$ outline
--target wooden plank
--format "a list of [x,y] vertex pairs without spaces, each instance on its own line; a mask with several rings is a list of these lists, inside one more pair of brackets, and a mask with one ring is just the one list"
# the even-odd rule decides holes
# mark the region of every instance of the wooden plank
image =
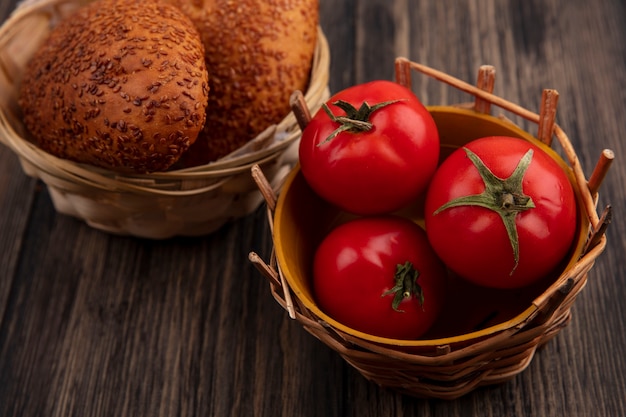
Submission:
[[329,42],[331,58],[330,63],[330,78],[329,83],[330,91],[333,93],[353,85],[355,81],[355,67],[354,63],[356,51],[355,34],[356,20],[356,16],[354,12],[357,6],[357,0],[331,1],[326,1],[322,0],[319,5],[320,7],[320,24]]
[[8,302],[23,243],[23,235],[28,225],[29,217],[34,195],[41,186],[31,179],[23,175],[17,157],[11,153],[9,149],[0,145],[0,236],[0,294],[0,326]]
[[408,54],[409,35],[408,8],[409,1],[405,0],[392,1],[380,0],[371,0],[369,1],[359,1],[355,11],[356,19],[355,32],[356,48],[357,52],[355,58],[355,84],[379,79],[392,80],[394,76],[394,61],[397,56]]

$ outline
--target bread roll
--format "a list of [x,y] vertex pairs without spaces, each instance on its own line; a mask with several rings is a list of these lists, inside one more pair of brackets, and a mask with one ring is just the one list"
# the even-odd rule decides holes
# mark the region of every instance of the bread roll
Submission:
[[215,160],[240,147],[271,125],[279,122],[290,113],[289,96],[295,89],[306,90],[308,84],[317,37],[317,28],[319,20],[319,5],[317,0],[168,0],[189,15],[201,34],[203,42],[211,92],[207,109],[207,122],[197,141],[184,158],[190,166]]
[[187,16],[174,6],[151,0],[99,0],[82,8],[58,24],[28,65],[22,82],[19,103],[23,111],[25,124],[41,148],[59,157],[114,170],[140,172],[162,171],[174,164],[196,139],[205,121],[208,95],[208,75],[204,61],[204,49],[196,28]]

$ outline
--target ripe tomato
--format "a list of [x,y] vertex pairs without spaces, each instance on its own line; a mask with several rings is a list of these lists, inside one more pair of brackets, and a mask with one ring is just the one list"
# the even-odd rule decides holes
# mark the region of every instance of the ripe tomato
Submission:
[[575,194],[566,174],[556,161],[539,147],[525,140],[507,137],[489,137],[475,140],[452,153],[439,167],[429,187],[425,204],[425,226],[430,243],[447,266],[461,276],[479,285],[497,288],[518,288],[534,282],[550,273],[563,259],[572,245],[576,228],[577,212]]
[[315,115],[303,131],[299,149],[299,157],[303,176],[314,191],[323,198],[346,211],[358,214],[380,214],[394,211],[408,204],[425,191],[438,163],[439,151],[439,134],[433,118],[412,91],[394,82],[380,80],[354,86],[335,94]]
[[314,257],[313,278],[314,293],[320,309],[337,321],[351,328],[376,336],[398,339],[417,339],[431,327],[441,310],[445,290],[446,270],[428,243],[425,232],[416,224],[405,218],[394,216],[373,216],[355,219],[341,225],[331,231],[320,244]]

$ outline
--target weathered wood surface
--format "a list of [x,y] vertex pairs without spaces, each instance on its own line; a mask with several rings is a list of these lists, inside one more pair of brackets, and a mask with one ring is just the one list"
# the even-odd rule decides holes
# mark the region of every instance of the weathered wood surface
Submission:
[[[626,170],[623,134],[626,129],[626,8],[621,0],[512,0],[506,1],[320,0],[321,22],[332,47],[331,89],[335,91],[361,81],[393,77],[393,59],[400,54],[474,83],[481,63],[497,67],[496,93],[537,112],[543,87],[560,91],[558,122],[570,136],[588,176],[603,148],[614,149],[617,159],[602,186],[599,205],[612,204],[616,212],[608,233],[609,244],[592,271],[587,286],[573,307],[573,322],[535,356],[527,370],[506,384],[480,389],[455,401],[419,400],[383,390],[365,380],[333,352],[306,333],[273,300],[266,282],[246,260],[250,249],[268,257],[271,246],[263,208],[207,237],[153,241],[107,235],[55,212],[45,186],[23,175],[16,156],[0,145],[0,416],[328,416],[611,416],[626,416],[626,274],[624,266],[626,231],[622,216],[626,191]],[[417,75],[413,87],[426,104],[440,104],[468,98]],[[0,4],[0,18],[5,19],[17,2],[10,0]]]

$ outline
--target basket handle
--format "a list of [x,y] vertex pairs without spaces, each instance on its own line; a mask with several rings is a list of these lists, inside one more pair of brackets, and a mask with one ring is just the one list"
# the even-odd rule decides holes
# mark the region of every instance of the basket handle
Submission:
[[[282,288],[282,294],[285,308],[292,319],[296,319],[296,313],[292,297],[287,283],[281,270],[278,266],[274,250],[272,250],[269,264],[264,261],[256,252],[250,252],[248,258],[269,282],[271,286],[277,290]],[[272,236],[274,234],[273,223],[273,217],[277,201],[277,195],[258,164],[254,164],[251,169],[251,174],[266,203],[268,222]]]
[[289,103],[292,111],[294,115],[301,130],[303,131],[310,121],[312,116],[303,94],[301,90],[296,90],[291,94]]
[[[283,305],[292,319],[296,319],[297,314],[290,291],[289,287],[283,275],[282,271],[278,266],[274,250],[273,249],[269,265],[255,252],[249,252],[249,259],[268,280],[274,291],[278,296],[282,292],[282,300],[281,305]],[[251,168],[251,174],[266,203],[268,222],[272,236],[274,233],[274,227],[273,220],[277,202],[277,191],[274,190],[258,164],[254,164]],[[305,129],[311,119],[311,113],[306,101],[303,93],[299,90],[295,90],[290,97],[290,106],[298,124],[301,130]]]
[[538,124],[540,117],[539,115],[526,109],[525,108],[482,89],[443,72],[424,65],[409,60],[403,57],[398,57],[395,61],[396,82],[401,84],[408,88],[411,88],[411,70],[415,70],[439,81],[454,87],[475,97],[511,112],[525,119]]
[[554,132],[556,113],[559,95],[557,91],[552,89],[545,89],[542,93],[542,97],[538,125],[538,131],[537,138],[548,146],[551,146]]
[[[496,71],[494,66],[488,65],[482,65],[479,69],[476,86],[480,89],[487,92],[492,93],[495,85],[495,77]],[[486,114],[490,114],[491,110],[491,103],[477,96],[476,96],[474,101],[474,105],[473,107],[475,111]]]

